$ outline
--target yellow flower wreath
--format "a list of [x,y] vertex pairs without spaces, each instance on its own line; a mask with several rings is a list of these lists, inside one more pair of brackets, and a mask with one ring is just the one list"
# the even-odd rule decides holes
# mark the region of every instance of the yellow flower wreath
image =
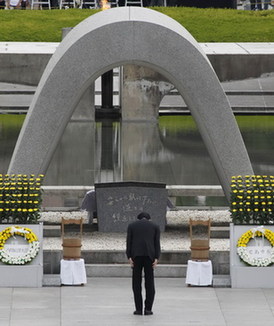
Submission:
[[[238,239],[237,246],[237,252],[240,258],[246,263],[251,266],[264,267],[270,265],[274,263],[274,232],[261,226],[259,226],[259,227],[251,229],[246,232]],[[257,258],[251,257],[249,253],[248,252],[247,247],[250,240],[256,237],[263,237],[267,239],[270,243],[272,247],[271,250],[270,254],[268,258]]]
[[[0,234],[0,259],[4,264],[20,265],[25,264],[29,262],[34,258],[35,258],[39,251],[40,247],[39,242],[37,237],[30,228],[15,226],[11,226],[4,229]],[[11,236],[15,237],[16,236],[22,236],[29,244],[29,250],[25,254],[18,256],[13,256],[8,253],[5,249],[5,243]]]

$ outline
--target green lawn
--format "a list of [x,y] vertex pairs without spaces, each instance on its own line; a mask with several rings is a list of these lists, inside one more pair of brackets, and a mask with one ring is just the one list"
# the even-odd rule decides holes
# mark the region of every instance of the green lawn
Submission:
[[[159,7],[154,9],[170,16],[181,24],[195,37],[198,42],[274,42],[274,10],[262,11],[248,11],[228,9],[206,9],[175,7]],[[25,42],[59,42],[61,39],[61,31],[63,27],[73,27],[89,16],[99,11],[97,10],[81,9],[71,9],[67,10],[0,10],[0,42],[6,41]]]

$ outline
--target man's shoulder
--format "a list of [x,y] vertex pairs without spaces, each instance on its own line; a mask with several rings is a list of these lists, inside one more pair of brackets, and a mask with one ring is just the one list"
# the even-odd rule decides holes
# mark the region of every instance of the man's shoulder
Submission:
[[151,222],[153,225],[155,229],[160,230],[160,229],[159,225],[152,221]]
[[128,229],[137,227],[144,228],[142,227],[146,228],[148,227],[151,228],[156,229],[160,229],[158,224],[157,224],[154,222],[153,221],[144,219],[145,220],[137,220],[129,223],[128,228],[130,228]]
[[156,230],[154,229],[159,230],[160,230],[159,225],[151,220],[146,220],[145,223],[146,227],[150,227],[148,228],[153,229]]
[[135,226],[138,222],[139,221],[133,221],[128,224],[128,228],[131,228]]

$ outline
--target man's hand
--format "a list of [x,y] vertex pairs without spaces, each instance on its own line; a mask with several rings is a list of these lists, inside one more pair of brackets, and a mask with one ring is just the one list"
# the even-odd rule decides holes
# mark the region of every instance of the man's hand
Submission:
[[157,268],[156,267],[158,263],[158,259],[155,259],[152,265],[153,268]]
[[131,267],[134,267],[134,263],[132,259],[133,258],[129,258],[129,262]]

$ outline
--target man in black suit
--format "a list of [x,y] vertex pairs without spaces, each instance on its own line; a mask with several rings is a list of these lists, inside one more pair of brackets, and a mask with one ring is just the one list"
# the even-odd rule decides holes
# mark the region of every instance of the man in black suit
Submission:
[[150,221],[150,214],[143,212],[137,216],[137,221],[131,223],[128,227],[127,234],[126,253],[133,271],[132,274],[132,285],[136,310],[134,312],[135,315],[143,315],[142,282],[142,271],[144,268],[146,294],[144,315],[153,315],[152,308],[155,294],[154,275],[154,269],[157,265],[161,250],[160,249],[160,230],[158,225]]

